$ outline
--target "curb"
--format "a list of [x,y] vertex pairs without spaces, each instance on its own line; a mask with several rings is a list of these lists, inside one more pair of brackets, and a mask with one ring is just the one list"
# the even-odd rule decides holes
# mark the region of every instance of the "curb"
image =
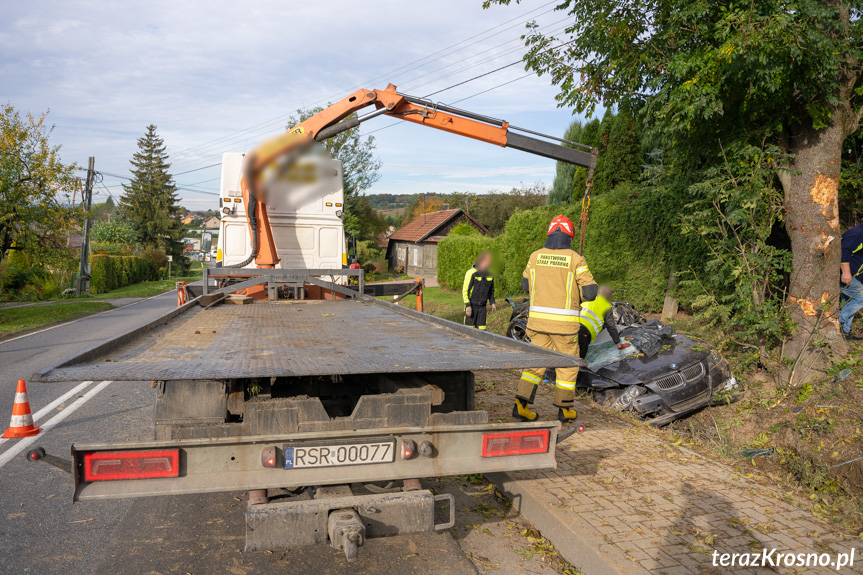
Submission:
[[508,472],[487,473],[486,477],[503,493],[512,498],[514,508],[526,519],[538,529],[542,536],[549,540],[566,560],[580,571],[588,575],[623,575],[644,574],[648,572],[636,564],[619,561],[609,555],[621,553],[616,549],[604,553],[604,548],[611,548],[606,542],[594,535],[592,526],[585,524],[574,524],[576,515],[558,507],[558,501],[540,489],[531,488],[532,481],[514,479]]

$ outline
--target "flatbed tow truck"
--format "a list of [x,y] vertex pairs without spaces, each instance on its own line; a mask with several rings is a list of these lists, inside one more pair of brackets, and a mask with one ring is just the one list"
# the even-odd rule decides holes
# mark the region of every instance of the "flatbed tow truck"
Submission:
[[[274,240],[267,213],[267,183],[260,171],[297,145],[297,137],[334,134],[358,124],[357,118],[343,119],[357,109],[356,98],[373,105],[393,117],[434,121],[433,127],[459,125],[462,135],[470,135],[466,121],[503,131],[496,143],[506,145],[507,123],[400,95],[391,86],[379,92],[361,91],[289,131],[288,146],[266,144],[245,158],[236,203],[225,191],[231,210],[223,212],[223,225],[244,221],[249,232],[232,250],[241,265],[230,264],[224,230],[220,242],[221,267],[206,269],[203,293],[152,322],[34,374],[34,381],[51,382],[83,380],[150,381],[157,387],[153,442],[71,445],[71,462],[34,447],[27,459],[52,463],[72,473],[75,501],[182,494],[247,491],[246,550],[262,550],[328,543],[353,561],[366,538],[447,529],[455,523],[452,497],[420,488],[420,478],[556,467],[555,444],[574,430],[561,431],[560,422],[490,423],[486,412],[474,408],[474,371],[584,365],[583,360],[440,319],[365,295],[362,269],[280,267],[278,231]],[[520,148],[592,168],[596,156],[553,143],[518,136]],[[316,212],[314,223],[285,223],[285,229],[305,226],[319,231],[335,225]],[[339,198],[327,184],[308,206]],[[245,294],[256,299],[252,305],[233,305],[226,294]],[[314,241],[315,262],[330,248]],[[353,287],[345,280],[353,275],[358,281]]]

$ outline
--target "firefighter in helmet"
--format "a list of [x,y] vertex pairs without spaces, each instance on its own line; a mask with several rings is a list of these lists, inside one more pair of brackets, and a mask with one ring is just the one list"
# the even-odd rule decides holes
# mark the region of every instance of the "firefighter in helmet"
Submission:
[[[532,344],[574,356],[579,357],[578,331],[581,324],[579,320],[582,302],[595,300],[598,288],[582,255],[571,249],[575,229],[571,220],[561,215],[552,220],[547,231],[547,239],[543,248],[532,253],[523,274],[522,287],[530,295],[530,309],[527,332]],[[558,409],[558,419],[565,422],[577,418],[574,402],[576,379],[579,368],[557,368],[553,403]],[[536,420],[537,414],[528,407],[534,402],[537,388],[542,380],[544,368],[525,370],[521,375],[512,416],[525,421]]]

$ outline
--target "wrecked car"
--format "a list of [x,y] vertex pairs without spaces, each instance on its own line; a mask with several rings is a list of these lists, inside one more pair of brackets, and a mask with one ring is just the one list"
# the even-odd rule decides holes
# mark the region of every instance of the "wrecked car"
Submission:
[[[613,311],[622,342],[631,343],[650,340],[645,333],[661,333],[661,344],[645,351],[633,345],[619,351],[604,328],[590,346],[586,357],[587,367],[580,370],[576,387],[589,390],[597,403],[623,411],[634,412],[654,426],[662,426],[711,404],[719,391],[736,391],[737,383],[726,360],[706,342],[697,338],[674,332],[672,326],[664,326],[655,320],[650,322],[627,302],[613,302]],[[527,301],[518,303],[507,299],[513,309],[506,335],[520,341],[529,341],[526,332],[529,305]],[[546,374],[546,379],[553,382],[554,376],[550,369]]]

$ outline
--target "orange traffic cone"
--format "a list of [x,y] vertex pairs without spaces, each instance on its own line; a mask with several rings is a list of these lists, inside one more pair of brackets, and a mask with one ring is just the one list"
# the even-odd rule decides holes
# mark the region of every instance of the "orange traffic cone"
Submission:
[[39,427],[35,426],[31,412],[24,378],[18,381],[11,419],[10,426],[2,435],[3,438],[20,438],[33,436],[38,434],[41,430]]

